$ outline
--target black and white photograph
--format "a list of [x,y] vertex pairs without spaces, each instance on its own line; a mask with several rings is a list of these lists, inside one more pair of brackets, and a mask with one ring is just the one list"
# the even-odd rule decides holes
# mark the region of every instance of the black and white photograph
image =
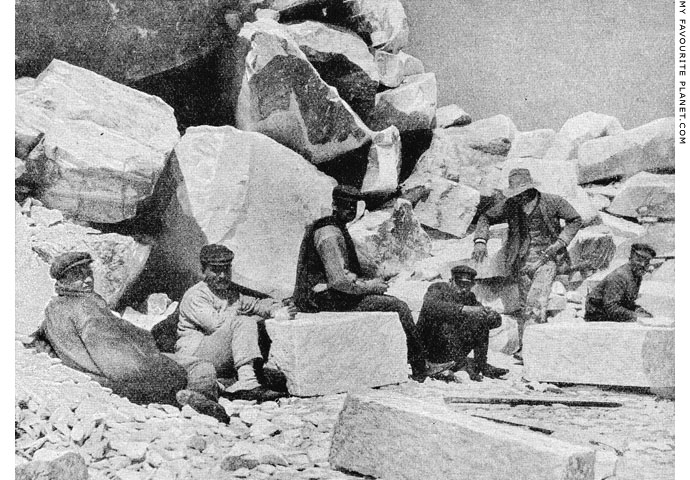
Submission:
[[6,7],[13,24],[14,78],[14,279],[7,267],[7,302],[14,282],[14,359],[14,462],[7,456],[7,479],[30,480],[668,480],[685,478],[676,462],[676,382],[676,328],[676,211],[676,165],[687,159],[686,1],[659,0],[15,0]]

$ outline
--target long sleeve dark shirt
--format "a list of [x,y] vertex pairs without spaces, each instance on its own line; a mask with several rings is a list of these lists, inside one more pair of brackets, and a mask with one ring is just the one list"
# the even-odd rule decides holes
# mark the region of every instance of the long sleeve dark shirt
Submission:
[[587,295],[585,321],[592,321],[635,322],[637,317],[635,311],[637,307],[635,302],[639,293],[641,278],[633,274],[630,264],[625,264],[608,275]]

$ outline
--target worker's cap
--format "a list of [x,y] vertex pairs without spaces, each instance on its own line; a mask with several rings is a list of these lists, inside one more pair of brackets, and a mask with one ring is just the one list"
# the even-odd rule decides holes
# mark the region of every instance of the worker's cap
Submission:
[[477,274],[476,270],[468,266],[464,265],[460,265],[452,268],[451,273],[452,277],[457,281],[465,281],[469,282],[473,281]]
[[363,197],[360,191],[354,187],[347,185],[337,185],[333,190],[332,194],[332,198],[334,202],[356,202],[363,199]]
[[204,245],[200,252],[200,262],[204,265],[226,265],[231,263],[234,257],[234,253],[230,249],[223,245],[216,244]]
[[650,259],[656,257],[656,252],[652,247],[647,244],[641,243],[634,243],[631,247],[631,254],[633,252],[642,254],[644,256],[648,256]]
[[89,264],[94,262],[89,252],[68,252],[58,256],[52,263],[49,273],[52,278],[58,280],[62,278],[68,270],[81,265]]

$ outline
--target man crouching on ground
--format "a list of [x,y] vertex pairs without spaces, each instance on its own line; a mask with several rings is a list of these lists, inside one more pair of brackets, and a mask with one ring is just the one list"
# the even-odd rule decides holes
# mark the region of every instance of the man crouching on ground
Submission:
[[235,253],[223,245],[212,244],[202,247],[200,254],[200,261],[204,279],[189,289],[180,302],[178,333],[176,352],[194,356],[212,363],[219,377],[231,377],[236,372],[238,381],[226,389],[231,398],[262,401],[274,400],[284,395],[262,386],[263,377],[263,364],[259,346],[257,319],[270,318],[284,306],[273,298],[260,299],[241,294],[232,282],[232,261]]
[[[438,282],[430,285],[425,295],[417,326],[428,353],[430,361],[436,363],[455,362],[454,370],[466,369],[472,380],[481,381],[483,376],[497,378],[507,374],[508,370],[491,366],[487,361],[490,329],[499,327],[502,321],[500,314],[487,307],[482,306],[471,291],[477,271],[467,266],[456,266],[451,271],[451,279],[448,283]],[[467,355],[474,350],[474,363],[467,362]]]
[[217,384],[215,372],[211,364],[193,357],[166,354],[159,352],[152,334],[118,317],[112,313],[103,297],[94,292],[94,280],[91,266],[92,258],[88,252],[68,252],[56,258],[50,269],[50,274],[56,281],[56,296],[51,299],[45,310],[45,319],[38,331],[34,334],[36,343],[47,342],[65,365],[88,374],[101,385],[112,389],[114,393],[123,396],[136,403],[159,403],[175,405],[188,405],[201,413],[212,416],[222,422],[227,423],[229,418],[222,407],[217,403]]

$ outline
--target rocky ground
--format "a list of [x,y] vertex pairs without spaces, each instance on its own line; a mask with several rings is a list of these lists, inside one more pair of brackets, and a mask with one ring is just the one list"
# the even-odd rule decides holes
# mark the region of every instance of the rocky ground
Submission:
[[[15,371],[15,463],[18,467],[32,460],[52,460],[67,451],[77,452],[84,460],[91,479],[149,480],[246,478],[255,479],[322,479],[357,478],[329,468],[328,457],[332,432],[346,394],[309,398],[287,398],[258,405],[254,402],[220,400],[232,419],[228,426],[189,410],[161,405],[139,406],[110,393],[80,373],[64,367],[58,360],[25,348],[17,341]],[[675,453],[674,401],[660,400],[651,395],[639,392],[606,390],[582,386],[560,387],[522,381],[521,369],[510,357],[492,352],[490,360],[495,364],[512,369],[505,380],[486,379],[482,382],[450,383],[428,379],[422,384],[409,382],[380,389],[434,402],[442,402],[446,396],[479,394],[526,394],[534,397],[560,395],[564,398],[593,398],[620,401],[624,406],[617,408],[568,407],[558,404],[551,406],[524,406],[461,404],[451,405],[456,411],[534,425],[553,430],[552,437],[596,448],[597,454],[597,478],[649,480],[672,479]],[[65,478],[80,478],[71,470]]]

